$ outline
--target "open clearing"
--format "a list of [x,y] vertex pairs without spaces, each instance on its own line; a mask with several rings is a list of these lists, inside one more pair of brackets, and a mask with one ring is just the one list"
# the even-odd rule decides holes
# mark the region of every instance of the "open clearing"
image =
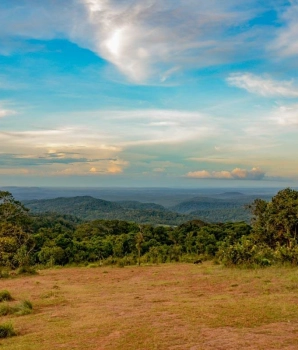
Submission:
[[169,264],[154,266],[131,267],[69,268],[42,270],[35,276],[22,277],[6,280],[0,280],[0,289],[8,289],[16,300],[28,299],[33,302],[34,310],[32,315],[0,317],[0,323],[11,321],[19,336],[0,341],[1,350],[103,349],[108,350],[164,349],[203,350],[276,349],[291,350],[298,349],[298,268],[269,268],[261,270],[250,270],[228,269],[207,263],[199,266],[190,264]]

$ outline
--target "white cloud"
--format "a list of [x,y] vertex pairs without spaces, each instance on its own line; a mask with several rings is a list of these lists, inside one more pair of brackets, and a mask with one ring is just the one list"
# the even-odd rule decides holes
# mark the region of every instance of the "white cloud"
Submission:
[[1,105],[0,103],[0,118],[6,117],[8,116],[15,115],[17,112],[15,110],[7,109],[2,106]]
[[286,127],[287,126],[291,127],[294,126],[298,127],[298,104],[293,104],[295,105],[285,106],[281,106],[276,110],[273,112],[273,116],[272,118],[278,125]]
[[253,168],[250,170],[235,168],[234,170],[230,171],[213,171],[201,170],[187,173],[187,177],[191,178],[206,179],[224,179],[247,180],[262,180],[265,176],[265,172],[258,168]]
[[173,2],[150,0],[137,1],[131,0],[124,2],[109,0],[83,0],[89,13],[89,23],[93,28],[93,34],[89,39],[91,43],[89,48],[115,65],[122,73],[134,82],[143,82],[151,76],[156,74],[160,77],[160,81],[164,82],[182,66],[186,67],[193,66],[204,66],[222,61],[229,61],[234,54],[239,43],[236,34],[229,34],[229,28],[243,24],[256,14],[251,11],[241,9],[238,2],[230,0],[223,2],[219,0],[214,0],[210,2],[187,2],[180,0]]
[[237,73],[235,74],[231,74],[227,79],[227,81],[230,85],[247,90],[248,92],[268,97],[280,96],[285,97],[298,97],[298,87],[293,86],[293,81],[276,81],[269,78],[265,78],[249,73]]
[[[163,82],[182,68],[200,67],[215,64],[234,61],[260,50],[260,42],[266,36],[253,28],[246,27],[245,23],[264,11],[264,7],[258,5],[258,0],[244,0],[240,3],[236,0],[189,1],[181,0],[174,1],[158,0],[129,0],[125,1],[115,0],[65,0],[47,2],[29,1],[22,1],[22,6],[8,5],[0,10],[0,20],[1,24],[0,35],[3,39],[20,37],[41,39],[66,38],[84,48],[91,50],[111,63],[121,72],[131,80],[139,83],[145,81],[153,76]],[[16,45],[12,45],[12,50],[16,50]],[[8,54],[7,48],[2,49]]]
[[298,16],[298,0],[290,0],[290,5],[287,9],[282,15],[280,19],[283,25],[281,25],[277,33],[277,36],[274,42],[270,45],[270,49],[275,51],[278,56],[296,56],[298,53],[298,43],[297,39],[298,35],[298,24],[297,20]]

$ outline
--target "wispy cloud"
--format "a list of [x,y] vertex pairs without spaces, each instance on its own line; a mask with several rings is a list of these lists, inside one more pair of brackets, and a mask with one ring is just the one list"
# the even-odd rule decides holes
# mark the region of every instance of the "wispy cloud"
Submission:
[[282,13],[280,20],[282,24],[279,28],[277,32],[277,36],[275,40],[269,45],[269,48],[274,51],[276,55],[284,57],[287,56],[296,56],[298,53],[298,44],[297,40],[298,32],[298,24],[297,20],[298,16],[298,0],[290,0],[289,3],[290,6],[287,7],[285,12]]
[[227,79],[227,81],[230,85],[247,90],[248,92],[256,94],[267,97],[274,97],[278,96],[294,98],[298,98],[298,87],[294,86],[292,81],[276,81],[267,77],[263,77],[259,76],[249,73],[235,73],[230,75]]
[[17,114],[18,113],[14,110],[5,108],[4,106],[5,105],[1,103],[1,100],[0,103],[0,118],[1,118]]
[[252,28],[247,23],[252,19],[266,10],[266,6],[260,6],[257,0],[244,1],[230,0],[225,1],[217,0],[196,2],[179,0],[175,1],[139,0],[120,1],[112,0],[62,0],[58,2],[38,2],[24,1],[21,7],[9,6],[2,8],[0,19],[2,24],[0,34],[4,38],[14,38],[18,37],[39,39],[66,38],[82,47],[90,50],[111,63],[121,72],[131,80],[138,83],[144,82],[152,77],[164,82],[179,70],[224,63],[239,60],[254,52],[257,56],[262,47],[259,43],[268,36],[258,30],[257,25]]
[[298,104],[293,104],[295,105],[286,105],[278,107],[273,113],[272,119],[280,126],[289,127],[298,126]]
[[191,178],[204,179],[223,179],[246,180],[262,180],[265,176],[265,172],[258,168],[253,168],[250,170],[235,168],[234,170],[230,171],[213,171],[201,170],[187,173],[187,177]]
[[100,133],[79,129],[81,128],[58,128],[50,130],[33,130],[9,132],[0,132],[1,151],[0,156],[0,173],[8,173],[15,174],[18,168],[28,171],[28,173],[38,175],[56,176],[61,175],[82,175],[111,174],[121,173],[128,163],[119,156],[121,152],[121,148],[114,145],[107,144],[104,136],[100,141]]

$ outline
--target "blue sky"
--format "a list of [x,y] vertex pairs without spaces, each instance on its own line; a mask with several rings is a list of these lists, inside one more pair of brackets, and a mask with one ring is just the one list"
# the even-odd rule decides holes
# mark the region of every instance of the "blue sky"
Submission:
[[0,185],[77,186],[171,186],[187,187],[218,186],[298,186],[298,72],[297,67],[298,43],[298,1],[216,0],[203,1],[185,0],[47,0],[1,0],[0,8]]

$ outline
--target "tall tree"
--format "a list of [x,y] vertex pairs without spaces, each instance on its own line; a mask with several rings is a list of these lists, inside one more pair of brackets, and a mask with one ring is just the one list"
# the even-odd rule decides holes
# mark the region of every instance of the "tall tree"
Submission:
[[29,233],[29,228],[31,220],[28,214],[28,210],[18,201],[15,200],[11,193],[4,191],[0,191],[0,265],[12,268],[15,268],[29,263],[29,255],[33,247],[33,241]]

